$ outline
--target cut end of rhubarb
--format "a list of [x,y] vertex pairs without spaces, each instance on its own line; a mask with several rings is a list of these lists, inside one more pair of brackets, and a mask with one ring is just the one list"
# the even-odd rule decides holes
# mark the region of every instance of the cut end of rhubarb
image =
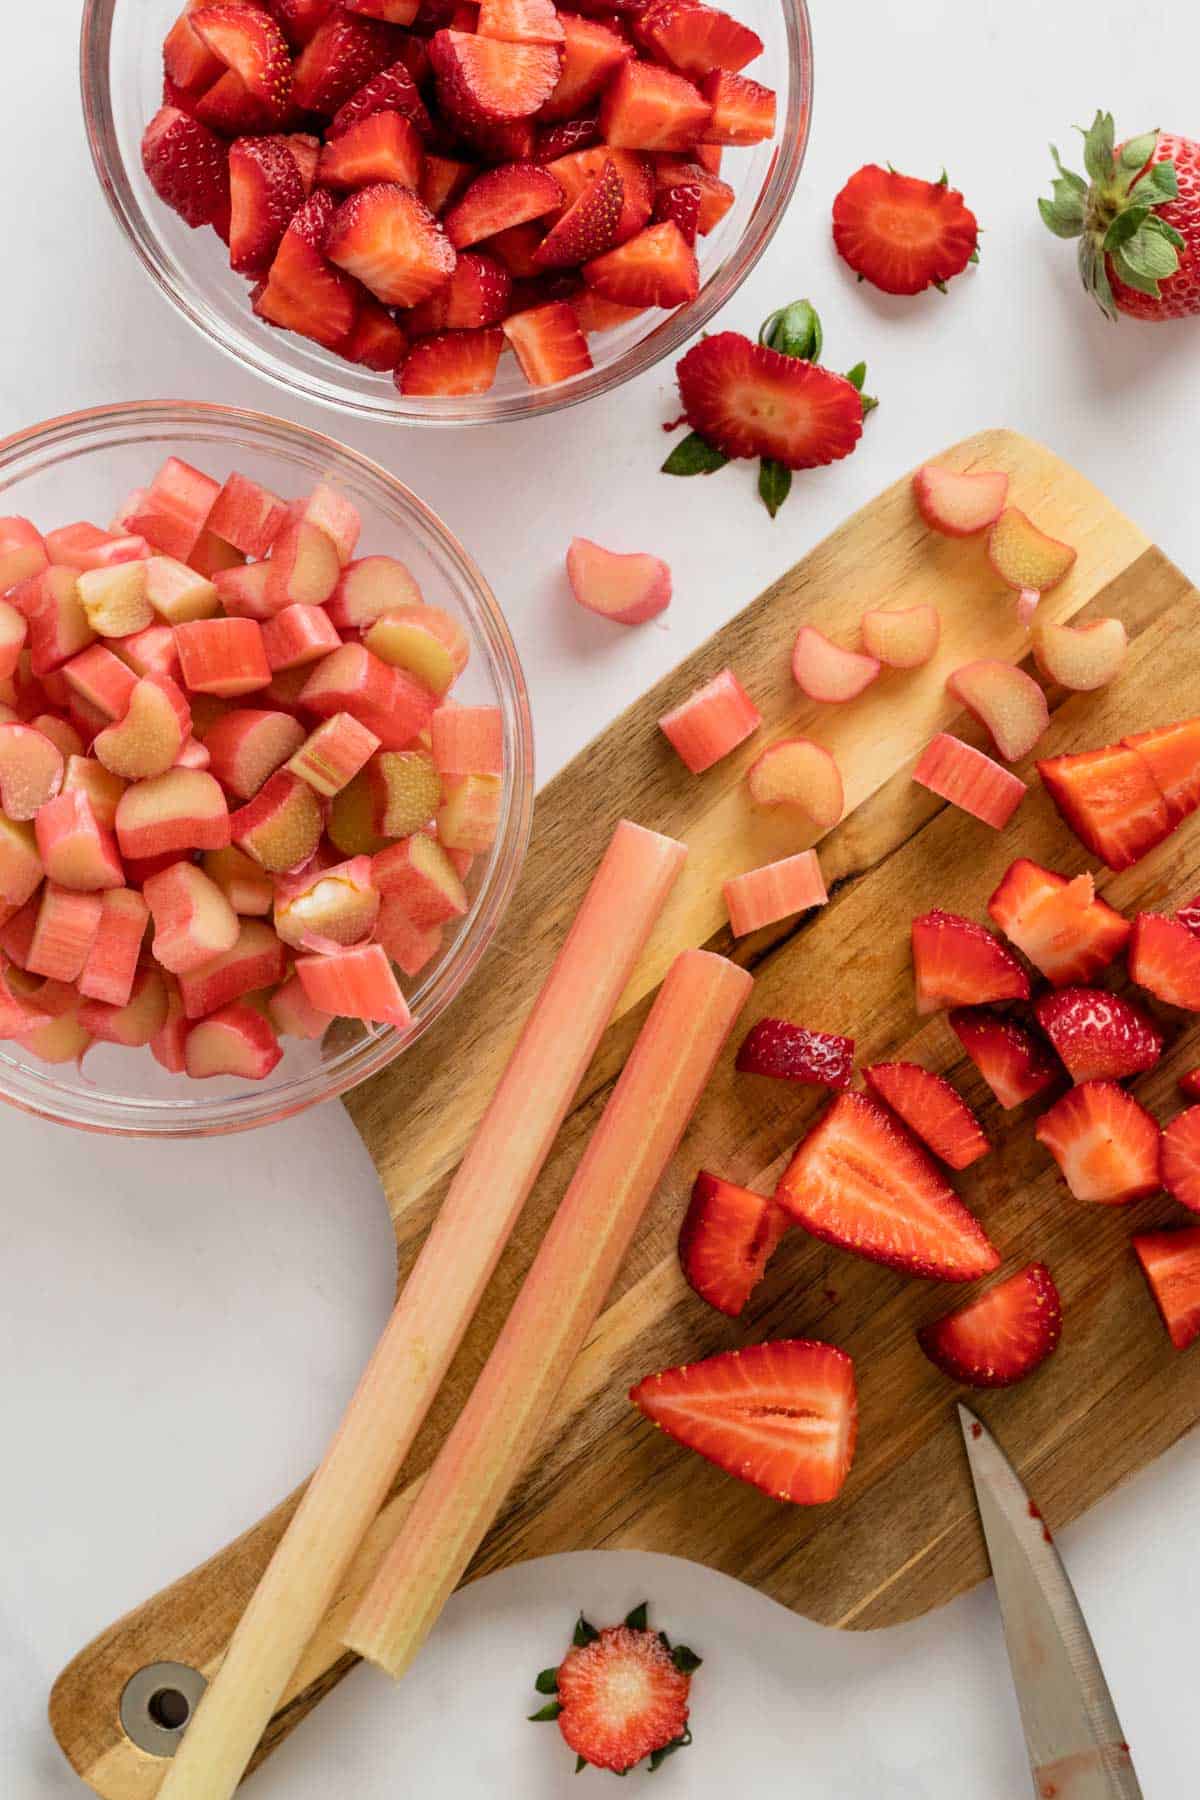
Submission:
[[999,660],[983,659],[958,667],[947,680],[946,687],[988,730],[999,753],[1009,762],[1018,761],[1030,752],[1049,726],[1049,710],[1044,692],[1035,680],[1017,667]]
[[566,556],[567,573],[574,598],[582,607],[612,621],[628,625],[644,623],[666,609],[672,597],[671,570],[661,558],[645,553],[620,553],[608,550],[588,539],[573,538]]
[[981,752],[948,734],[942,733],[933,739],[919,760],[913,772],[913,779],[934,793],[997,830],[1005,827],[1027,792],[1025,783]]
[[938,609],[929,603],[908,608],[867,610],[861,617],[862,646],[869,656],[890,667],[909,669],[921,666],[932,658],[940,642],[941,621]]
[[987,544],[988,561],[1001,581],[1014,590],[1034,590],[1041,595],[1058,585],[1070,571],[1078,556],[1075,549],[1045,533],[1018,508],[1010,507],[1002,512],[990,529]]
[[1033,652],[1038,667],[1047,678],[1072,691],[1092,691],[1103,687],[1116,676],[1126,656],[1128,640],[1124,624],[1116,618],[1106,618],[1076,626],[1047,621],[1036,626],[1033,632]]
[[841,819],[844,808],[844,791],[840,771],[831,753],[810,738],[789,738],[772,745],[759,756],[747,773],[747,784],[753,805],[764,807],[788,806],[795,809],[822,831],[830,829]]
[[931,463],[919,469],[913,477],[915,500],[927,525],[947,536],[964,537],[983,531],[1000,517],[1007,497],[1009,478],[1004,472],[961,473]]
[[856,697],[879,676],[880,662],[877,658],[837,646],[815,628],[807,625],[801,627],[794,644],[792,667],[794,679],[803,692],[814,700],[829,703],[843,703]]
[[724,894],[732,933],[739,937],[797,913],[826,903],[827,893],[816,851],[806,850],[793,856],[733,878],[724,884]]
[[704,772],[752,735],[761,723],[761,715],[732,670],[726,669],[658,720],[659,727],[690,771],[695,774]]

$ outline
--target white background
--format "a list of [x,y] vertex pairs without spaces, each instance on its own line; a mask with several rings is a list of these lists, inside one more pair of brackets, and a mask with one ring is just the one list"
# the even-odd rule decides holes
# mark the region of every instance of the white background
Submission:
[[[542,778],[854,508],[911,465],[983,425],[1011,425],[1045,440],[1115,496],[1183,567],[1200,572],[1195,473],[1200,325],[1109,327],[1075,288],[1071,250],[1041,230],[1033,206],[1049,171],[1046,141],[1109,104],[1122,131],[1196,128],[1200,16],[1188,0],[1051,0],[815,0],[817,110],[803,183],[772,249],[720,322],[751,331],[775,305],[808,294],[824,314],[828,361],[842,368],[865,356],[881,405],[856,456],[832,470],[798,477],[791,502],[772,527],[743,468],[701,485],[656,476],[673,407],[669,369],[588,408],[517,428],[449,435],[360,428],[245,377],[167,310],[117,236],[86,157],[74,79],[78,0],[4,8],[0,432],[90,403],[146,397],[216,398],[282,412],[348,437],[414,484],[474,550],[507,609],[530,678]],[[259,1136],[178,1148],[104,1144],[4,1114],[0,1138],[0,1794],[24,1800],[79,1793],[42,1720],[51,1678],[92,1633],[253,1521],[309,1468],[324,1445],[388,1307],[394,1277],[390,1233],[371,1167],[337,1105]],[[989,1588],[901,1632],[860,1637],[820,1632],[727,1579],[651,1556],[581,1555],[514,1570],[456,1597],[417,1668],[400,1689],[360,1671],[255,1779],[259,1800],[578,1796],[557,1732],[525,1724],[529,1674],[557,1657],[575,1608],[609,1619],[650,1594],[661,1623],[707,1656],[695,1688],[696,1746],[657,1774],[655,1793],[701,1800],[767,1790],[851,1800],[1013,1800],[1029,1786]],[[1062,1538],[1151,1800],[1196,1792],[1194,1619],[1200,1599],[1200,1439],[1191,1440]],[[846,175],[868,158],[935,176],[944,162],[986,226],[982,266],[941,296],[894,302],[853,284],[831,253],[828,208]],[[580,614],[565,597],[560,560],[573,533],[669,558],[678,594],[664,627],[625,632]]]

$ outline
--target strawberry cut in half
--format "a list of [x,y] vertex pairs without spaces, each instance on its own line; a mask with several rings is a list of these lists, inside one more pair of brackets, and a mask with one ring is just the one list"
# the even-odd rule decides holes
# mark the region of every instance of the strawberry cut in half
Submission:
[[1095,894],[1094,880],[1088,872],[1071,879],[1022,857],[1012,863],[988,902],[988,913],[1006,936],[1055,986],[1087,984],[1114,960],[1125,947],[1132,930],[1131,923]]
[[1200,717],[1128,736],[1122,740],[1125,747],[1135,751],[1145,763],[1164,800],[1172,829],[1200,806]]
[[535,1720],[556,1719],[563,1739],[576,1754],[576,1771],[589,1766],[623,1775],[646,1757],[652,1770],[670,1753],[692,1742],[687,1728],[691,1677],[703,1660],[684,1645],[673,1645],[664,1633],[649,1628],[645,1603],[632,1611],[622,1625],[598,1631],[581,1616],[576,1625],[572,1648],[558,1668],[545,1670],[537,1677],[537,1692],[556,1696],[531,1717]]
[[1047,1266],[1033,1262],[962,1307],[919,1330],[916,1337],[923,1352],[949,1379],[978,1389],[1009,1387],[1026,1378],[1052,1354],[1061,1339],[1062,1311],[1059,1293]]
[[1030,992],[1029,979],[1014,956],[991,931],[973,921],[939,908],[913,920],[911,930],[917,1013],[924,1015],[946,1007],[983,1005],[999,1001],[1028,999]]
[[1009,1017],[981,1008],[956,1008],[948,1014],[948,1023],[1002,1108],[1008,1110],[1025,1103],[1055,1083],[1059,1076],[1058,1066],[1044,1045],[1025,1027]]
[[838,252],[860,278],[893,295],[915,295],[933,286],[944,288],[946,282],[962,272],[977,255],[979,226],[960,193],[945,181],[929,183],[869,163],[854,174],[835,199],[833,210],[833,237]]
[[454,118],[485,123],[526,119],[539,111],[558,83],[561,51],[555,46],[510,43],[452,29],[437,31],[431,42],[430,53],[437,80],[438,94],[445,110]]
[[1067,1091],[1039,1120],[1034,1135],[1052,1154],[1073,1197],[1083,1202],[1117,1205],[1157,1192],[1160,1187],[1160,1131],[1157,1122],[1127,1091],[1111,1080],[1088,1081]]
[[1162,1185],[1177,1202],[1193,1212],[1200,1213],[1200,1106],[1192,1106],[1173,1119],[1163,1131],[1161,1147],[1161,1165]]
[[796,360],[733,331],[715,333],[693,346],[677,365],[679,387],[688,425],[728,457],[770,457],[794,470],[825,465],[851,454],[862,434],[862,399],[850,382],[813,363]]
[[564,301],[554,301],[510,314],[503,323],[502,330],[515,352],[523,373],[531,385],[549,385],[592,368],[592,358],[572,308]]
[[533,254],[532,261],[540,270],[577,266],[607,251],[615,242],[623,211],[624,183],[614,162],[608,157],[593,181],[566,209]]
[[230,204],[228,146],[212,131],[174,106],[164,106],[148,124],[141,143],[143,169],[157,196],[193,229],[228,220]]
[[751,1484],[775,1498],[797,1504],[822,1504],[837,1499],[851,1466],[857,1438],[858,1411],[853,1362],[844,1352],[827,1344],[805,1340],[779,1340],[732,1351],[647,1376],[629,1392],[633,1404],[668,1435],[733,1476]]
[[881,1063],[864,1069],[866,1084],[940,1160],[956,1170],[964,1169],[988,1154],[991,1146],[974,1113],[946,1078],[911,1062]]
[[1097,1080],[1121,1080],[1155,1066],[1161,1055],[1164,1038],[1148,1015],[1138,1006],[1106,990],[1074,986],[1040,998],[1035,1007],[1036,1018],[1075,1083]]
[[696,1179],[679,1238],[678,1253],[683,1274],[695,1293],[718,1310],[731,1317],[739,1316],[764,1273],[767,1264],[792,1221],[774,1200],[702,1170]]
[[1173,1230],[1148,1232],[1133,1236],[1132,1245],[1172,1343],[1179,1350],[1186,1349],[1200,1334],[1200,1226]]
[[[573,120],[597,100],[612,77],[623,63],[633,59],[633,46],[609,23],[564,12],[559,18],[564,32],[562,61],[556,86],[539,112],[539,119],[556,124]],[[561,153],[583,147],[580,143],[565,142]],[[598,126],[588,142],[595,142],[599,136]]]
[[1132,981],[1165,1003],[1190,1011],[1200,1011],[1200,938],[1179,920],[1143,911],[1136,916],[1129,950],[1128,967]]
[[306,199],[298,165],[285,137],[242,137],[230,146],[228,159],[231,204],[230,243],[230,265],[236,272],[255,277],[268,273],[287,227]]
[[1038,761],[1039,774],[1057,810],[1084,846],[1115,872],[1131,866],[1168,835],[1172,827],[1165,802],[1142,755],[1122,744]]
[[735,1064],[737,1071],[805,1084],[841,1089],[849,1086],[853,1073],[855,1043],[853,1038],[815,1031],[782,1018],[763,1018],[752,1027],[740,1047]]
[[810,1234],[846,1250],[913,1276],[954,1281],[972,1281],[998,1267],[1000,1258],[982,1228],[925,1153],[887,1109],[865,1094],[845,1091],[835,1099],[815,1129],[801,1142],[777,1190],[776,1199]]

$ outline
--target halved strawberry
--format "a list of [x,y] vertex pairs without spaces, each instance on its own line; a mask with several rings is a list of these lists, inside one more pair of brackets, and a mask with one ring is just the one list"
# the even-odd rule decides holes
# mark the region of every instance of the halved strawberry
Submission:
[[911,1062],[879,1063],[863,1070],[869,1089],[890,1107],[939,1159],[958,1171],[967,1167],[986,1155],[991,1147],[973,1111],[944,1077]]
[[598,115],[594,112],[568,118],[560,123],[546,126],[538,130],[535,143],[534,160],[545,166],[551,165],[556,159],[596,145],[600,137]]
[[1088,1081],[1069,1090],[1038,1121],[1034,1135],[1052,1154],[1072,1195],[1082,1202],[1120,1205],[1160,1190],[1160,1129],[1155,1119],[1115,1080]]
[[686,417],[691,428],[730,457],[771,457],[793,470],[824,465],[851,454],[862,433],[862,400],[851,383],[815,364],[795,359],[727,330],[705,338],[693,346],[676,367]]
[[379,112],[393,111],[410,120],[424,136],[432,132],[432,122],[410,71],[403,61],[395,61],[369,79],[340,106],[334,115],[326,133],[327,142],[336,139],[367,118]]
[[487,121],[520,120],[538,112],[557,85],[561,53],[550,45],[512,44],[453,30],[438,30],[431,43],[431,56],[443,107],[454,117]]
[[657,222],[669,220],[675,223],[688,246],[694,247],[698,230],[702,193],[698,181],[657,188],[653,216]]
[[[540,110],[539,117],[546,121],[568,121],[597,99],[619,67],[634,57],[634,47],[610,24],[564,12],[559,18],[563,28],[562,61],[556,85]],[[559,154],[583,146],[567,143]]]
[[645,151],[686,151],[706,136],[712,108],[694,84],[671,70],[648,63],[633,61],[624,63],[605,90],[600,110],[601,133],[610,146]]
[[320,153],[319,178],[322,184],[340,190],[357,188],[378,182],[394,182],[417,191],[420,186],[424,160],[423,139],[412,121],[399,113],[385,111],[370,115],[324,146]]
[[916,1335],[922,1351],[950,1379],[976,1388],[997,1388],[1011,1386],[1029,1376],[1059,1345],[1062,1327],[1062,1311],[1059,1293],[1047,1266],[1033,1262],[966,1305],[920,1329]]
[[1165,802],[1142,755],[1122,744],[1038,761],[1036,768],[1059,813],[1087,849],[1115,871],[1129,867],[1169,834],[1172,827]]
[[564,41],[564,28],[553,0],[481,0],[476,30],[482,37],[517,43],[558,45]]
[[230,190],[227,146],[214,132],[176,107],[162,107],[145,130],[141,147],[143,168],[157,196],[193,229],[229,218]]
[[869,163],[852,176],[833,202],[833,236],[838,251],[856,273],[887,293],[913,295],[935,285],[940,286],[965,269],[978,249],[978,224],[959,193],[946,182],[927,182]]
[[191,28],[223,66],[234,71],[250,93],[277,119],[284,115],[292,92],[293,70],[288,44],[276,20],[260,8],[236,3],[206,5],[190,14]]
[[508,311],[513,279],[502,264],[488,255],[473,251],[463,251],[449,279],[435,294],[412,309],[405,322],[413,337],[448,330],[476,329],[500,323]]
[[624,305],[671,308],[691,301],[699,291],[699,268],[694,253],[674,223],[669,221],[648,227],[615,248],[586,262],[583,268],[585,282],[605,297]]
[[241,137],[228,150],[231,209],[230,236],[230,265],[236,272],[255,277],[265,274],[270,268],[288,225],[305,201],[301,174],[293,152],[286,137]]
[[816,1128],[801,1142],[774,1196],[790,1215],[815,1237],[908,1274],[935,1279],[971,1281],[999,1266],[1000,1257],[981,1227],[921,1148],[886,1108],[862,1093],[839,1093]]
[[408,349],[408,337],[389,311],[369,295],[364,294],[360,296],[356,321],[350,336],[339,348],[339,353],[350,361],[380,372],[391,372],[398,368]]
[[1056,986],[1088,983],[1124,949],[1132,930],[1131,923],[1095,894],[1093,877],[1087,873],[1070,879],[1023,857],[1013,862],[988,902],[988,912],[1010,941]]
[[[688,1651],[678,1654],[663,1634],[645,1627],[643,1607],[622,1625],[597,1632],[582,1618],[576,1628],[575,1644],[554,1674],[556,1699],[546,1716],[555,1716],[564,1742],[576,1753],[578,1768],[587,1765],[623,1775],[638,1762],[687,1741],[691,1672],[701,1660]],[[542,1677],[538,1690],[547,1691]]]
[[1200,1011],[1200,939],[1180,920],[1142,911],[1135,919],[1128,957],[1128,967],[1132,981],[1166,1003],[1191,1011]]
[[661,60],[687,76],[698,80],[717,68],[737,73],[763,52],[763,41],[747,26],[723,11],[695,0],[655,0],[635,17],[635,31],[639,41]]
[[412,347],[396,374],[396,385],[401,393],[407,395],[467,395],[485,392],[493,385],[505,335],[498,329],[448,331],[420,338]]
[[1200,807],[1200,717],[1164,727],[1156,728],[1126,737],[1122,740],[1125,746],[1136,751],[1147,765],[1156,785],[1163,796],[1172,828]]
[[911,928],[917,1011],[924,1015],[944,1007],[981,1005],[997,1001],[1029,998],[1030,982],[1017,960],[993,933],[971,920],[938,908],[913,920]]
[[325,247],[328,259],[358,279],[386,305],[411,306],[428,297],[444,284],[455,267],[455,252],[437,220],[411,190],[399,184],[378,184],[359,189],[339,206],[326,234]]
[[650,220],[655,189],[653,169],[649,159],[639,154],[602,145],[564,155],[548,164],[548,170],[562,186],[568,206],[590,187],[607,162],[612,162],[621,178],[623,187],[623,203],[614,241],[620,244],[635,236]]
[[1098,1079],[1121,1080],[1155,1066],[1161,1055],[1164,1038],[1148,1015],[1140,1007],[1107,990],[1073,986],[1041,998],[1034,1007],[1038,1021],[1075,1083]]
[[1200,1230],[1199,1226],[1167,1231],[1156,1231],[1135,1235],[1131,1242],[1175,1349],[1184,1350],[1200,1335]]
[[752,1027],[740,1047],[735,1064],[738,1071],[806,1084],[840,1088],[848,1087],[853,1075],[854,1038],[816,1031],[781,1018],[764,1018]]
[[294,216],[284,235],[265,286],[255,302],[255,312],[275,325],[301,333],[328,348],[338,347],[353,331],[357,315],[359,290],[351,278],[332,265],[324,254],[325,237],[336,207],[332,195],[318,188]]
[[1193,1106],[1181,1113],[1167,1125],[1163,1132],[1161,1146],[1161,1167],[1162,1185],[1177,1202],[1194,1212],[1200,1212],[1200,1106]]
[[697,1295],[728,1316],[738,1316],[764,1273],[764,1268],[791,1224],[788,1215],[771,1197],[762,1195],[701,1170],[693,1187],[691,1199],[680,1233],[678,1251],[683,1274]]
[[592,359],[572,308],[566,301],[553,301],[539,306],[510,314],[503,324],[503,332],[514,350],[526,379],[533,385],[549,385],[592,368]]
[[697,225],[698,234],[705,237],[715,228],[733,205],[735,198],[734,189],[714,172],[702,167],[698,157],[707,146],[699,145],[693,153],[696,161],[664,156],[656,159],[654,175],[657,192],[680,186],[697,186],[700,192],[700,203]]
[[533,261],[540,268],[575,267],[604,253],[615,243],[623,208],[624,184],[613,160],[607,157],[593,182],[565,209],[534,254]]
[[705,141],[725,146],[750,146],[773,137],[776,124],[776,95],[774,90],[746,76],[718,69],[711,72],[700,85],[700,92],[711,108],[710,118],[704,130]]
[[356,17],[338,8],[321,24],[296,59],[292,92],[295,103],[304,110],[330,115],[347,105],[373,79],[398,61],[404,35],[388,24],[373,19]]
[[1058,1079],[1059,1069],[1048,1051],[1030,1031],[1013,1019],[984,1009],[956,1008],[949,1013],[948,1022],[1002,1108],[1011,1109],[1037,1096]]
[[517,162],[486,171],[475,179],[445,216],[444,229],[449,240],[458,250],[470,246],[519,224],[544,216],[562,206],[563,189],[551,172],[534,164]]
[[857,1436],[858,1411],[853,1362],[845,1353],[829,1345],[805,1340],[779,1340],[736,1350],[647,1376],[629,1392],[633,1404],[670,1436],[736,1478],[747,1481],[775,1498],[801,1504],[832,1502],[841,1491],[853,1460]]

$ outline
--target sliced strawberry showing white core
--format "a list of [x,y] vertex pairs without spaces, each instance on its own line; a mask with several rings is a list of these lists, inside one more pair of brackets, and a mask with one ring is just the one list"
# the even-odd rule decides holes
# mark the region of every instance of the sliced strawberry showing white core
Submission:
[[1034,1134],[1054,1158],[1072,1195],[1081,1202],[1116,1205],[1151,1194],[1160,1189],[1160,1131],[1156,1120],[1114,1080],[1088,1081],[1067,1091],[1039,1120]]
[[1127,653],[1128,639],[1124,624],[1116,618],[1106,618],[1075,626],[1051,621],[1039,622],[1033,630],[1033,652],[1038,667],[1047,678],[1072,691],[1093,691],[1107,685],[1118,673]]
[[1142,911],[1136,916],[1129,948],[1128,968],[1132,980],[1164,1003],[1190,1011],[1200,1011],[1200,938],[1181,921]]
[[747,786],[753,804],[764,808],[793,807],[822,831],[830,829],[841,819],[844,809],[844,788],[838,765],[829,751],[811,739],[798,737],[780,740],[762,753],[747,772]]
[[1094,878],[1087,872],[1070,879],[1022,857],[1013,862],[987,904],[991,917],[1013,944],[1056,986],[1088,983],[1126,947],[1133,925],[1095,894]]
[[930,660],[938,647],[941,629],[940,613],[933,604],[921,604],[909,608],[891,609],[870,609],[862,614],[861,627],[863,647],[867,655],[888,666],[907,669],[921,666]]
[[691,1200],[681,1228],[678,1248],[681,1268],[688,1283],[700,1297],[728,1316],[738,1317],[764,1273],[768,1261],[790,1226],[789,1216],[772,1199],[701,1170],[693,1187]]
[[949,734],[941,733],[930,742],[913,771],[913,780],[998,831],[1006,826],[1027,792],[1026,783],[982,752]]
[[1004,472],[960,472],[929,463],[916,471],[913,478],[914,493],[920,513],[929,526],[947,536],[966,537],[983,531],[997,520],[1004,508],[1010,479]]
[[874,1064],[863,1071],[869,1089],[892,1109],[938,1158],[954,1169],[966,1168],[987,1154],[991,1146],[972,1110],[945,1078],[912,1062]]
[[1077,550],[1043,532],[1019,508],[1007,507],[990,528],[987,543],[987,557],[994,571],[1007,586],[1017,590],[1033,589],[1042,594],[1058,585],[1067,575],[1077,559]]
[[947,679],[946,687],[988,730],[1000,755],[1008,762],[1020,761],[1031,750],[1049,727],[1049,713],[1045,694],[1037,682],[1016,666],[994,659],[981,659],[957,668]]
[[1027,999],[1030,994],[1029,978],[1013,955],[992,932],[971,920],[937,908],[912,921],[912,946],[917,1011],[923,1015],[945,1007],[973,1006],[1014,999]]
[[843,703],[856,697],[877,678],[881,665],[876,658],[837,646],[815,627],[805,625],[800,628],[793,647],[792,672],[797,684],[810,698],[827,703]]
[[621,624],[642,624],[668,608],[672,594],[671,570],[661,558],[645,553],[621,553],[608,550],[592,541],[576,537],[569,544],[566,560],[567,573],[574,598],[582,607]]
[[1172,823],[1165,800],[1145,758],[1137,751],[1119,743],[1099,750],[1040,760],[1037,765],[1040,777],[1060,814],[1085,847],[1116,872],[1131,866],[1171,832]]
[[1034,1262],[983,1293],[978,1299],[922,1328],[917,1334],[920,1347],[933,1363],[952,1380],[980,1389],[1008,1387],[1026,1378],[1052,1354],[1061,1339],[1062,1311],[1059,1293],[1047,1266]]

